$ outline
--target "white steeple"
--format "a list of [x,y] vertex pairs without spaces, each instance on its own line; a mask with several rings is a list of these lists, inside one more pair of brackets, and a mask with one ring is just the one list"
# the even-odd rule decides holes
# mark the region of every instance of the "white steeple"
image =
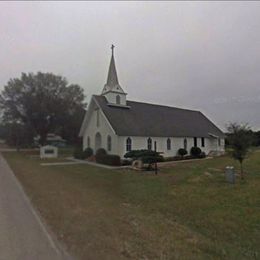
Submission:
[[127,93],[125,93],[119,83],[116,70],[114,55],[114,45],[111,46],[112,52],[111,59],[108,72],[107,82],[104,87],[102,91],[102,95],[106,97],[107,101],[111,104],[121,105],[122,106],[126,106],[126,97]]

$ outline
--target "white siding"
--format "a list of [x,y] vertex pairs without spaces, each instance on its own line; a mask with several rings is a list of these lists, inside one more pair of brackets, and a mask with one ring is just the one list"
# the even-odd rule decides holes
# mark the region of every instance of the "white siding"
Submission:
[[[157,145],[157,151],[163,153],[162,155],[165,157],[173,156],[177,155],[177,152],[179,148],[184,148],[184,141],[185,137],[151,137],[152,141],[152,149],[154,149],[154,141],[156,141]],[[207,154],[211,151],[224,151],[224,139],[221,139],[221,145],[219,148],[218,144],[218,140],[217,139],[209,138],[205,138],[205,147],[201,147],[201,138],[197,138],[197,146],[201,148],[201,150]],[[149,137],[140,137],[132,136],[128,136],[131,138],[132,142],[132,150],[147,149],[147,140]],[[118,153],[122,158],[126,152],[126,140],[128,137],[119,136],[118,139],[118,147],[119,145]],[[190,149],[194,146],[194,141],[193,137],[187,137],[187,150],[189,154]],[[170,138],[171,140],[171,150],[167,150],[167,139]]]
[[105,94],[104,95],[109,103],[116,104],[116,96],[118,96],[119,94],[120,98],[120,104],[122,105],[126,105],[126,94],[117,93],[113,92],[108,92]]
[[107,153],[114,154],[118,154],[118,137],[114,132],[109,123],[103,114],[103,113],[99,108],[99,126],[97,126],[97,113],[94,109],[90,116],[88,124],[84,132],[83,139],[83,149],[87,149],[87,138],[89,135],[90,139],[90,146],[93,150],[94,152],[96,151],[95,142],[95,137],[98,132],[100,133],[101,137],[101,147],[107,150],[107,138],[109,134],[111,136],[111,140],[112,148],[110,152]]
[[[96,151],[95,142],[95,137],[98,132],[101,136],[101,147],[107,150],[107,138],[109,134],[111,137],[112,150],[108,152],[111,154],[116,154],[123,158],[123,157],[126,152],[126,139],[130,137],[132,141],[132,150],[147,149],[147,141],[149,137],[123,136],[117,136],[106,118],[103,113],[94,102],[90,107],[87,124],[86,128],[83,133],[83,149],[86,149],[88,146],[88,136],[90,139],[90,146],[94,152]],[[152,140],[152,149],[154,149],[154,140],[157,144],[157,151],[162,153],[163,157],[175,156],[179,148],[184,148],[184,141],[185,137],[154,137],[150,136]],[[212,151],[224,152],[224,139],[221,139],[220,146],[217,138],[204,138],[205,142],[205,147],[201,147],[201,138],[197,137],[197,145],[203,151],[207,154]],[[187,141],[187,151],[189,152],[194,145],[194,141],[193,137],[186,137]],[[167,151],[167,139],[170,138],[171,142],[171,149]],[[97,124],[97,109],[99,112],[99,124]]]

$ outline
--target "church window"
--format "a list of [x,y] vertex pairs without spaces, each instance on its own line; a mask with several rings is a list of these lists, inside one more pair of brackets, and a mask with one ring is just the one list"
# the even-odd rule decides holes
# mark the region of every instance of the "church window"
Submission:
[[96,124],[98,128],[100,124],[100,119],[99,110],[95,110],[98,111],[96,113],[96,117],[97,121]]
[[221,146],[221,140],[222,139],[218,138],[218,146]]
[[171,150],[171,139],[169,137],[167,140],[167,150]]
[[184,149],[187,150],[187,139],[185,137],[184,142]]
[[116,104],[120,104],[120,96],[118,94],[116,97]]
[[201,139],[201,147],[205,147],[205,138],[203,136]]
[[88,135],[87,140],[87,146],[89,149],[90,145],[90,137]]
[[148,150],[152,150],[152,139],[150,138],[148,138],[147,143],[147,148]]
[[110,135],[108,135],[107,140],[107,150],[110,151],[112,150],[112,140]]
[[194,137],[194,147],[197,147],[197,137]]
[[129,136],[126,140],[126,151],[131,151],[132,149],[132,141],[130,137]]

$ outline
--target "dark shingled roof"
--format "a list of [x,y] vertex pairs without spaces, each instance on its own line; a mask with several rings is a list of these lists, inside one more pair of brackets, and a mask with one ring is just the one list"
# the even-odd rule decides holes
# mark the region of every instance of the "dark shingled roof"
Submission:
[[127,101],[127,105],[131,108],[126,108],[108,105],[106,98],[103,96],[94,95],[94,98],[101,108],[117,135],[124,136],[141,136],[164,137],[209,137],[209,133],[220,137],[224,136],[223,132],[217,127],[199,111],[195,111],[159,105],[131,101]]

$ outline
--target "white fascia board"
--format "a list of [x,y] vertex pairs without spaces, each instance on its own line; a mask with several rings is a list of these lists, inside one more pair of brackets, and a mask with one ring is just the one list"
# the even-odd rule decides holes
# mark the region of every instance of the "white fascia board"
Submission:
[[86,112],[81,126],[79,134],[79,137],[83,137],[85,129],[86,129],[87,122],[90,114],[91,113],[91,109],[93,102],[93,97],[92,97]]
[[103,116],[111,129],[115,135],[117,135],[114,129],[107,118],[103,112],[103,111],[94,97],[93,96],[93,100],[94,100],[96,104],[99,108]]

